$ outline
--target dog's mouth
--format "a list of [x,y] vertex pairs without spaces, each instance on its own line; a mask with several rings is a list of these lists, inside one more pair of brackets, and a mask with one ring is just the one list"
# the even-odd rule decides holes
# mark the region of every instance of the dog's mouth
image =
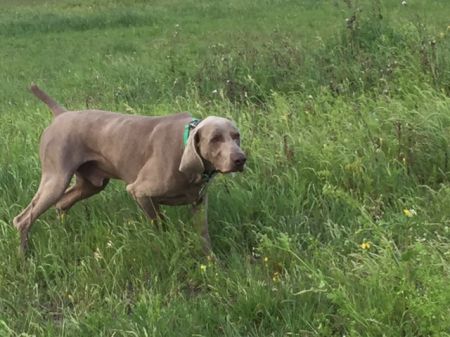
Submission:
[[215,166],[215,170],[223,174],[231,173],[236,172],[243,172],[246,164],[247,159],[245,155],[241,154],[237,154],[239,155],[232,155],[231,160],[225,165],[219,165]]
[[234,169],[230,172],[243,172],[244,170],[245,164],[240,164],[242,165],[238,165],[234,167]]
[[236,165],[234,166],[230,169],[223,170],[219,170],[220,173],[225,174],[237,172],[243,172],[245,167],[245,164],[240,164],[242,165]]

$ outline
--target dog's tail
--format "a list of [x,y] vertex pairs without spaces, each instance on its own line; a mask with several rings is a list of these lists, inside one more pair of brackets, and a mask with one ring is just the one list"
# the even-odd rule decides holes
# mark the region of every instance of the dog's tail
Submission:
[[31,92],[38,98],[42,101],[50,108],[53,113],[54,117],[58,116],[62,113],[67,111],[65,108],[60,105],[50,97],[34,83],[32,83],[30,87]]

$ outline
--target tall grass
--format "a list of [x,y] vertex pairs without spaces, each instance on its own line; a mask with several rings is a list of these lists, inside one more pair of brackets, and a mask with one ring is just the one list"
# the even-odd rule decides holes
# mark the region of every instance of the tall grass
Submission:
[[[442,2],[416,3],[408,1],[407,5],[391,1],[154,1],[83,1],[40,2],[24,0],[19,3],[4,3],[0,17],[0,74],[0,194],[0,336],[450,336],[449,227],[450,56],[449,5]],[[167,208],[168,229],[162,232],[147,222],[120,182],[113,182],[105,192],[77,205],[62,219],[50,210],[35,223],[31,234],[31,254],[25,261],[17,254],[18,238],[11,219],[29,202],[39,182],[38,140],[52,116],[24,89],[33,80],[71,109],[94,107],[132,113],[163,115],[182,110],[197,116],[218,115],[233,118],[240,127],[249,162],[243,175],[217,177],[210,189],[210,231],[218,262],[207,261],[199,252],[199,239],[191,227],[187,208]]]

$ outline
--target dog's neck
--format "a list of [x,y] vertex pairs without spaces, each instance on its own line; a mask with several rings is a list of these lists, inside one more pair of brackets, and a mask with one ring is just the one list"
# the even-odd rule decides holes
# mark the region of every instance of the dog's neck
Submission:
[[204,167],[205,169],[203,173],[202,174],[202,182],[204,183],[208,183],[218,172],[214,166],[210,162],[205,159],[202,158]]

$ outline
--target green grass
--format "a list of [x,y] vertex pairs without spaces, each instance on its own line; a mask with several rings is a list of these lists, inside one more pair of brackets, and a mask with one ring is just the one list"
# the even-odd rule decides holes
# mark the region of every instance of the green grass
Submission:
[[[0,3],[0,336],[442,336],[450,336],[450,182],[449,154],[450,131],[450,4],[445,1],[379,1],[254,0],[210,1],[66,0],[60,1],[10,0]],[[38,145],[41,132],[51,120],[50,112],[25,89],[33,80],[70,109],[93,107],[138,114],[161,115],[188,110],[195,116],[219,115],[233,118],[239,126],[249,161],[246,173],[216,178],[210,190],[209,220],[212,243],[219,262],[211,263],[200,255],[198,238],[191,226],[188,208],[165,208],[169,221],[168,231],[160,231],[147,221],[120,182],[114,182],[102,193],[76,205],[63,220],[51,209],[32,226],[30,256],[23,260],[17,252],[18,236],[11,221],[32,198],[40,178]],[[417,213],[409,218],[404,211],[413,209]]]

